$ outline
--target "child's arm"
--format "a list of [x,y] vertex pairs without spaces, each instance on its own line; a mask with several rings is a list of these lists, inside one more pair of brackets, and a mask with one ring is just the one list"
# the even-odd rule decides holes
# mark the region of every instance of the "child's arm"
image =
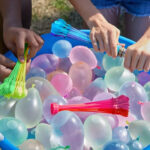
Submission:
[[[120,33],[119,29],[118,29],[114,26],[107,22],[103,15],[100,12],[92,3],[90,0],[69,0],[83,18],[91,30],[91,34],[90,35],[94,49],[102,52],[106,51],[108,54],[109,55],[115,57],[117,56],[117,48],[118,40]],[[100,46],[100,50],[98,47],[97,42],[97,40]]]
[[149,27],[145,33],[140,39],[137,43],[127,48],[126,54],[125,56],[125,60],[124,64],[126,68],[127,68],[131,71],[136,70],[134,69],[141,70],[145,70],[147,73],[150,69],[150,25]]
[[29,59],[34,56],[35,56],[36,52],[40,49],[43,44],[43,40],[36,34],[34,32],[27,29],[22,28],[21,7],[21,5],[20,0],[0,0],[0,14],[2,15],[3,21],[3,35],[4,41],[6,46],[16,54],[21,62],[25,61],[24,60],[24,46],[25,42],[27,42],[30,48],[30,53],[28,57],[28,59]]

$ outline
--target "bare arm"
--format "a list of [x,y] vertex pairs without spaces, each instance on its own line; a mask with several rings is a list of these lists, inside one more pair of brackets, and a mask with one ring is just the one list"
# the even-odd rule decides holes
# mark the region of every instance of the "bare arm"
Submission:
[[21,18],[21,4],[20,0],[0,0],[0,12],[2,16],[3,20],[3,26],[4,28],[9,26],[13,26],[22,27]]
[[0,0],[0,12],[2,16],[3,20],[3,36],[4,42],[8,49],[9,49],[15,53],[20,61],[23,62],[24,60],[24,48],[25,42],[27,42],[30,49],[30,53],[28,57],[28,60],[32,58],[31,57],[35,56],[37,51],[40,49],[43,44],[43,41],[40,36],[37,35],[37,34],[30,30],[22,28],[21,2],[21,0]]
[[70,0],[71,3],[78,12],[82,17],[89,27],[92,27],[93,24],[96,24],[96,20],[92,18],[94,17],[93,16],[97,15],[95,16],[97,16],[99,20],[104,21],[106,21],[102,14],[101,14],[99,10],[97,10],[97,9],[92,3],[90,0]]
[[120,33],[119,29],[116,28],[116,27],[109,23],[107,21],[97,8],[96,8],[90,0],[70,0],[70,1],[75,8],[82,17],[89,27],[91,31],[90,36],[94,49],[97,51],[103,52],[106,51],[109,56],[116,57],[117,55],[117,48],[118,40]]

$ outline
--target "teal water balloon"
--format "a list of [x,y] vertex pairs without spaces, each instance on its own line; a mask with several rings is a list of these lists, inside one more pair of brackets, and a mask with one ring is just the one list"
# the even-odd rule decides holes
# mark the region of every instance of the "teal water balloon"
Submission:
[[118,91],[123,84],[128,81],[135,81],[135,75],[126,69],[122,67],[114,67],[110,69],[106,72],[105,79],[104,79],[108,88],[113,91]]
[[149,102],[150,100],[150,81],[148,82],[144,85],[145,92],[146,91],[148,98]]
[[106,54],[99,52],[94,51],[96,50],[92,50],[95,55],[97,59],[97,66],[101,67],[100,68],[96,68],[95,67],[94,72],[96,76],[104,78],[106,71],[104,69],[102,62],[103,56]]
[[141,112],[141,104],[140,106],[139,101],[142,102],[147,102],[148,100],[148,98],[145,90],[144,87],[139,84],[140,83],[134,82],[127,82],[125,83],[124,83],[120,89],[119,94],[120,95],[125,95],[129,97],[130,111],[131,113],[137,117],[137,119],[142,119]]
[[39,141],[44,147],[46,150],[50,150],[51,147],[50,142],[50,138],[52,130],[52,127],[48,124],[41,123],[36,127],[35,132],[35,139]]
[[59,40],[55,42],[52,48],[52,49],[53,55],[54,53],[57,57],[61,58],[65,58],[68,57],[71,51],[72,47],[71,43],[69,41],[65,40]]
[[19,120],[12,117],[7,117],[0,120],[0,134],[1,132],[4,136],[6,138],[13,144],[17,146],[21,144],[27,139],[28,133],[27,129],[23,123]]
[[5,117],[14,117],[14,113],[17,100],[18,99],[8,99],[4,97],[3,97],[1,98],[0,99],[0,119],[1,119]]
[[143,150],[143,145],[138,141],[140,140],[133,140],[129,142],[128,145],[129,149],[132,150]]
[[[66,146],[68,145],[70,146],[70,150],[82,150],[84,145],[84,134],[83,125],[81,121],[77,115],[75,115],[75,113],[68,111],[62,111],[58,113],[52,118],[51,125],[54,130],[54,131],[53,135],[55,135],[55,141],[60,143],[62,146]],[[52,141],[53,138],[54,140],[54,137],[51,137],[50,141]]]
[[125,143],[118,141],[112,141],[108,143],[104,146],[103,150],[129,150],[129,148]]
[[37,140],[33,139],[28,139],[30,140],[27,140],[22,144],[19,146],[20,150],[44,150],[44,148],[42,144]]
[[96,148],[100,146],[105,144],[112,139],[112,129],[110,125],[106,119],[100,115],[96,114],[90,116],[85,120],[84,124],[84,128],[85,138],[87,140],[88,144],[92,146],[94,148]]
[[116,57],[116,58],[111,57],[106,54],[105,54],[103,58],[103,66],[105,70],[106,71],[107,71],[113,67],[119,66],[123,66],[124,58],[120,57]]
[[143,120],[138,120],[131,122],[129,125],[129,131],[132,138],[135,139],[138,137],[139,137],[139,142],[145,147],[150,144],[150,122]]
[[18,102],[15,109],[15,117],[20,120],[25,124],[27,128],[32,128],[36,126],[42,119],[43,108],[42,107],[42,102],[40,96],[38,92],[35,88],[30,88],[29,90],[28,88],[28,93],[27,97],[26,97]]

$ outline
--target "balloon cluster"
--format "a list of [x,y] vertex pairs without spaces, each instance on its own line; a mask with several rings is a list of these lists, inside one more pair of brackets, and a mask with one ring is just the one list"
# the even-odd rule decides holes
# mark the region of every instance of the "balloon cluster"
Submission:
[[[88,150],[92,149],[97,150],[141,150],[150,144],[150,101],[150,82],[141,76],[145,76],[149,77],[149,73],[139,73],[135,75],[123,67],[123,58],[119,58],[113,59],[106,54],[100,54],[99,52],[95,52],[87,47],[81,46],[80,45],[73,47],[69,41],[64,40],[60,40],[53,44],[52,50],[53,54],[41,54],[32,61],[31,68],[26,77],[26,88],[28,89],[28,93],[26,97],[22,99],[7,99],[1,96],[0,103],[0,132],[14,145],[22,150],[71,150]],[[53,116],[50,112],[50,107],[52,103],[56,103],[60,105],[86,103],[100,101],[118,97],[118,96],[123,95],[129,97],[130,107],[130,111],[128,117],[119,116],[119,115],[97,113],[91,112],[78,112],[62,111]]]

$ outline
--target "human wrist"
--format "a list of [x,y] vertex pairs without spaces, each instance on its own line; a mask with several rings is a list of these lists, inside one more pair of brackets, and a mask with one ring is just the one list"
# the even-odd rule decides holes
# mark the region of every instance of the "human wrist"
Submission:
[[94,14],[93,16],[89,17],[87,21],[86,20],[88,27],[89,25],[90,30],[93,26],[96,27],[98,26],[102,23],[106,23],[107,22],[105,18],[104,18],[102,14],[98,13]]
[[12,18],[14,19],[9,18],[5,18],[3,21],[3,29],[4,31],[9,28],[12,27],[22,27],[22,24],[20,20],[18,19],[16,19]]

